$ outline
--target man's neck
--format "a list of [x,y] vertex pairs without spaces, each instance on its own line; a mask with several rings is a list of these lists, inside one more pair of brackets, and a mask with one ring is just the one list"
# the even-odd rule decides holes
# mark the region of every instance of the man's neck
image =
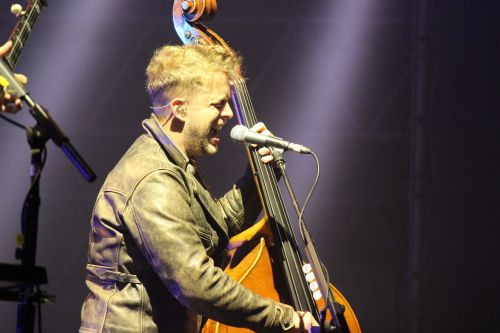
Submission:
[[184,136],[182,131],[182,127],[176,124],[175,118],[172,117],[168,119],[158,119],[159,122],[163,130],[168,136],[177,149],[185,156],[188,161],[189,157],[185,149]]

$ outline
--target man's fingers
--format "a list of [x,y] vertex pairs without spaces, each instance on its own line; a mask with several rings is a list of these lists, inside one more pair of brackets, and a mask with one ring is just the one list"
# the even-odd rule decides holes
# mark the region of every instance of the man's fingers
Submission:
[[6,104],[9,103],[15,103],[17,99],[17,96],[11,94],[6,91],[5,91],[1,99],[1,102]]
[[267,136],[271,136],[273,134],[268,130],[267,129],[263,130],[260,134],[267,135]]
[[273,161],[273,156],[271,155],[266,155],[267,156],[263,156],[261,159],[262,162],[265,163],[269,163]]
[[261,147],[258,151],[259,155],[263,156],[268,155],[272,154],[271,153],[270,149],[266,147]]
[[311,313],[307,312],[303,317],[304,322],[305,326],[308,331],[311,331],[312,327],[316,326],[320,326],[319,325]]
[[0,94],[0,103],[1,105],[0,110],[1,112],[10,113],[15,113],[22,109],[22,103],[20,99],[16,98],[17,97],[8,93],[4,93],[6,94]]
[[265,123],[259,122],[250,128],[250,130],[257,133],[261,133],[262,131],[266,129]]
[[28,80],[28,79],[25,75],[16,73],[14,73],[14,75],[17,81],[24,85],[27,84]]
[[0,47],[0,57],[4,56],[8,51],[11,47],[12,45],[12,41],[9,40],[1,46]]
[[[259,155],[261,155],[261,161],[264,163],[271,163],[274,159],[269,148],[265,147],[261,147],[258,151]],[[260,122],[259,122],[250,128],[250,131],[265,135],[270,136],[272,135],[270,131],[269,131],[264,123]],[[251,147],[256,147],[259,145],[255,144],[251,144]]]
[[[273,135],[272,134],[267,128],[265,124],[261,122],[258,122],[253,126],[249,129],[250,131],[269,136]],[[259,149],[259,153],[261,156],[270,154],[270,153],[269,149],[263,150],[261,150],[265,148],[263,148]],[[255,144],[250,145],[253,147],[257,147],[259,145]],[[272,161],[272,157],[268,162],[263,162],[266,163]]]
[[250,128],[251,131],[265,135],[272,135],[272,134],[267,128],[265,124],[261,122],[259,122]]
[[2,105],[1,108],[1,112],[8,113],[15,113],[22,109],[22,105],[14,104],[8,104],[6,105]]
[[294,314],[294,319],[295,329],[291,331],[294,332],[306,332],[310,333],[315,332],[319,332],[319,325],[315,319],[310,312],[296,311]]
[[272,154],[270,149],[266,147],[261,147],[260,149],[259,147],[258,153],[261,157],[261,161],[264,163],[269,163],[273,162],[274,158]]

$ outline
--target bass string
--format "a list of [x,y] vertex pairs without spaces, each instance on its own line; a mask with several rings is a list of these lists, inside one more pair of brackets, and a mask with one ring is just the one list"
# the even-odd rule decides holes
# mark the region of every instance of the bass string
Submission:
[[[268,187],[267,192],[271,194],[274,200],[279,203],[279,209],[284,212],[286,211],[285,205],[281,199],[282,198],[281,194],[273,167],[269,165],[264,165],[261,163],[255,163],[259,173],[264,179],[264,184]],[[241,106],[244,112],[243,117],[251,128],[257,121],[253,106],[251,102],[247,87],[244,80],[241,79],[237,81],[237,87],[238,97],[242,101]],[[252,150],[254,161],[259,161],[259,154],[254,150]],[[287,229],[291,230],[291,224],[286,224]],[[290,222],[287,217],[284,222]]]
[[[278,239],[281,245],[285,257],[284,264],[287,271],[287,280],[290,281],[289,286],[290,292],[294,294],[293,298],[295,303],[302,309],[311,309],[311,303],[306,301],[312,299],[302,272],[302,259],[294,241],[295,237],[278,185],[274,170],[271,166],[259,163],[259,156],[255,149],[250,149],[251,156],[254,168],[261,179],[260,186],[267,203],[273,202],[274,205],[269,204],[266,208],[269,217],[271,218],[283,228],[275,228],[277,235],[275,235]],[[238,101],[234,101],[239,107],[239,117],[246,126],[250,127],[257,123],[257,119],[255,113],[245,81],[240,78],[232,78],[233,86],[235,90]]]
[[[285,212],[286,210],[285,206],[283,202],[281,194],[273,167],[269,165],[264,165],[261,163],[256,163],[261,175],[265,180],[265,184],[270,188],[266,191],[272,194],[274,200],[279,203],[279,209]],[[239,79],[237,88],[238,92],[238,96],[242,99],[243,103],[241,103],[242,108],[245,110],[244,115],[248,120],[250,127],[256,123],[257,121],[253,106],[251,102],[247,87],[243,79]],[[287,223],[286,228],[293,231],[289,222],[289,218],[286,218],[284,222]],[[259,159],[258,153],[253,150],[252,152],[255,156],[254,161]]]

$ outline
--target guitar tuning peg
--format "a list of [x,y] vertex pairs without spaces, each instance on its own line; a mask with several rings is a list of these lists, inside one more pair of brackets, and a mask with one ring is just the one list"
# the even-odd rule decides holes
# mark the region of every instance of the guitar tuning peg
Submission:
[[27,12],[23,11],[23,10],[22,6],[16,3],[14,4],[12,4],[10,9],[12,14],[16,16],[17,17],[24,15]]

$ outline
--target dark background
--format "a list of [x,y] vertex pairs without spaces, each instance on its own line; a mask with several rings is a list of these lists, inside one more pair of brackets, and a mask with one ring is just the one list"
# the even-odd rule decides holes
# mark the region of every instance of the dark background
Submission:
[[[211,26],[244,56],[249,88],[258,117],[278,135],[311,146],[321,159],[321,182],[305,215],[318,249],[335,283],[353,306],[364,332],[406,332],[408,320],[408,248],[410,140],[412,29],[412,2],[383,0],[245,1],[220,1],[218,14]],[[30,76],[29,89],[37,102],[44,104],[99,176],[95,183],[87,184],[53,142],[48,144],[48,158],[43,175],[37,263],[47,268],[50,282],[43,289],[57,296],[57,303],[43,306],[44,332],[73,332],[78,330],[80,306],[86,294],[84,283],[89,220],[95,197],[107,173],[141,131],[140,121],[149,114],[143,71],[156,46],[179,43],[171,21],[171,1],[94,0],[78,1],[49,0],[15,69]],[[500,3],[496,1],[441,1],[430,2],[428,15],[429,83],[429,193],[423,242],[420,332],[500,332],[499,306],[500,296],[499,241],[500,206],[497,188],[500,178],[499,138],[500,76]],[[29,151],[23,131],[0,121],[0,262],[13,263],[22,202],[29,186]],[[203,160],[206,175],[217,193],[222,193],[242,171],[246,162],[242,147],[225,140],[217,157]],[[299,198],[303,201],[314,177],[314,161],[309,157],[287,155],[287,167]],[[15,332],[16,303],[0,302],[0,332]],[[16,22],[4,0],[0,3],[0,40],[5,40]],[[26,109],[11,118],[29,125],[34,124]]]

